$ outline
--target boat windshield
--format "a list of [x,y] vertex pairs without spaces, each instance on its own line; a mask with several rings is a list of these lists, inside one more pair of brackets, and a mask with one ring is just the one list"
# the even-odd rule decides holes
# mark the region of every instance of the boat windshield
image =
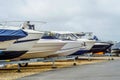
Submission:
[[44,36],[43,34],[42,39],[57,39],[57,38],[53,33],[49,32],[44,32]]
[[92,40],[93,39],[93,35],[90,33],[79,34],[81,33],[75,33],[76,36],[81,39],[87,39]]
[[76,40],[78,38],[76,37],[70,33],[68,34],[63,34],[55,33],[55,35],[58,39],[65,40]]
[[78,38],[70,33],[58,33],[50,32],[46,32],[42,38],[46,39],[50,38],[48,39],[54,39],[67,40],[76,40]]

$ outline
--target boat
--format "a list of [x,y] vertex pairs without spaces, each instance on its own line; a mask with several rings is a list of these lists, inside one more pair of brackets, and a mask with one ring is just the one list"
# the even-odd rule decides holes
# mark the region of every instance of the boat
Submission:
[[117,55],[115,56],[120,56],[120,42],[114,42],[112,47],[110,49],[111,53]]
[[[25,29],[21,29],[28,34],[27,36],[16,40],[14,43],[15,44],[13,44],[6,48],[8,49],[0,51],[0,60],[9,59],[15,59],[15,60],[20,56],[24,54],[29,51],[38,40],[42,37],[43,33],[43,32],[32,30],[31,30],[27,28],[23,28]],[[22,28],[11,26],[9,26],[9,29],[20,29]]]
[[83,44],[81,45],[84,45],[81,49],[71,55],[83,55],[84,53],[88,53],[89,50],[94,46],[95,42],[94,40],[82,39],[76,39],[79,41],[83,41]]
[[54,57],[65,56],[69,55],[83,48],[84,47],[83,43],[85,43],[81,40],[82,41],[78,40],[77,42],[76,38],[77,40],[76,36],[75,36],[69,32],[65,31],[46,31],[44,36],[32,47],[32,49],[25,54],[19,57],[20,59],[24,59],[39,58]]
[[94,45],[90,50],[89,52],[92,52],[94,55],[94,53],[98,53],[102,52],[103,54],[107,52],[111,52],[110,51],[109,49],[112,47],[113,43],[110,41],[102,41],[97,38],[98,37],[94,35],[92,39],[96,40],[95,44]]
[[[94,40],[94,42],[93,46],[92,46],[85,50],[81,50],[75,53],[78,54],[91,53],[105,52],[107,52],[107,48],[108,50],[113,44],[110,42],[105,42],[101,41],[97,38],[98,37],[92,34],[94,33],[90,32],[83,32],[79,33],[76,33],[79,38],[83,38],[84,37],[86,39],[90,40]],[[91,42],[90,41],[90,43],[91,43]]]
[[119,53],[120,55],[120,49],[119,48],[115,48],[111,50],[111,53]]
[[52,35],[54,37],[60,40],[61,40],[66,43],[62,48],[50,56],[66,56],[71,54],[79,50],[82,46],[81,44],[83,43],[81,42],[76,41],[76,37],[74,36],[70,33],[68,32],[70,31],[50,31],[50,32]]
[[88,38],[83,38],[80,36],[85,36],[85,33],[84,35],[82,31],[82,33],[70,32],[68,33],[71,33],[75,38],[76,36],[76,39],[77,41],[83,43],[81,45],[83,46],[77,51],[70,55],[81,55],[89,51],[93,46],[95,42],[95,40],[87,39]]
[[108,49],[114,44],[107,42],[96,42],[92,48],[91,48],[89,52],[96,53],[101,52],[105,52],[103,53],[107,52],[107,48]]

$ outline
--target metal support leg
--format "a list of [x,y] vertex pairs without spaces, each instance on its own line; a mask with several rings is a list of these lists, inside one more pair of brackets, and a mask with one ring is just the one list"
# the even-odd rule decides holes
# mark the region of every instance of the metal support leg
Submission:
[[18,68],[17,72],[21,72],[20,68],[20,64],[18,64]]
[[88,61],[91,61],[90,56],[91,58],[92,53],[88,53]]
[[114,60],[114,59],[111,55],[111,53],[109,54],[110,60]]
[[76,56],[74,59],[73,66],[76,66],[77,65],[76,60]]
[[57,68],[55,65],[55,60],[56,59],[52,58],[52,68]]

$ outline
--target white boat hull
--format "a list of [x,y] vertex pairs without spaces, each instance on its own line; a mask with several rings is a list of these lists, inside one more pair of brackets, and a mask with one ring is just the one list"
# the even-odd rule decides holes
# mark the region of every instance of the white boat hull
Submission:
[[82,42],[82,49],[85,50],[89,50],[94,46],[95,42],[95,40],[82,39],[77,39],[77,41]]
[[[71,43],[66,44],[66,46],[65,46],[60,50],[56,52],[56,55],[59,56],[65,56],[70,55],[80,50],[90,50],[94,44],[96,42],[92,40],[78,40],[76,41],[75,41]],[[70,42],[70,41],[69,40],[69,42]],[[84,45],[84,43],[85,43],[85,44]]]
[[81,43],[77,41],[66,41],[67,43],[64,47],[57,51],[54,55],[59,56],[66,56],[72,54],[77,51],[81,48]]
[[54,54],[54,53],[62,48],[65,44],[65,42],[63,42],[60,40],[39,40],[32,48],[32,49],[25,54],[21,56],[20,55],[20,59],[25,59],[36,58],[40,58],[49,57],[49,56]]
[[0,50],[5,50],[17,40],[10,40],[8,41],[4,41],[0,42]]
[[77,47],[72,49],[66,50],[64,50],[56,52],[58,56],[67,56],[74,53],[79,50],[80,50],[80,47]]

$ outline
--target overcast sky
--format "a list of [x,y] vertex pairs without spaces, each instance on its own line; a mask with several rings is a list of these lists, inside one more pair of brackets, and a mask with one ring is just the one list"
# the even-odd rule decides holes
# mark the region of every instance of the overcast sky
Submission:
[[66,31],[83,32],[94,32],[100,39],[105,40],[109,40],[120,41],[120,0],[0,0],[0,21],[12,21],[17,20],[15,21],[24,20],[29,20],[36,21],[34,20],[41,21],[46,21],[47,23],[48,24],[40,25],[39,30],[62,30]]

